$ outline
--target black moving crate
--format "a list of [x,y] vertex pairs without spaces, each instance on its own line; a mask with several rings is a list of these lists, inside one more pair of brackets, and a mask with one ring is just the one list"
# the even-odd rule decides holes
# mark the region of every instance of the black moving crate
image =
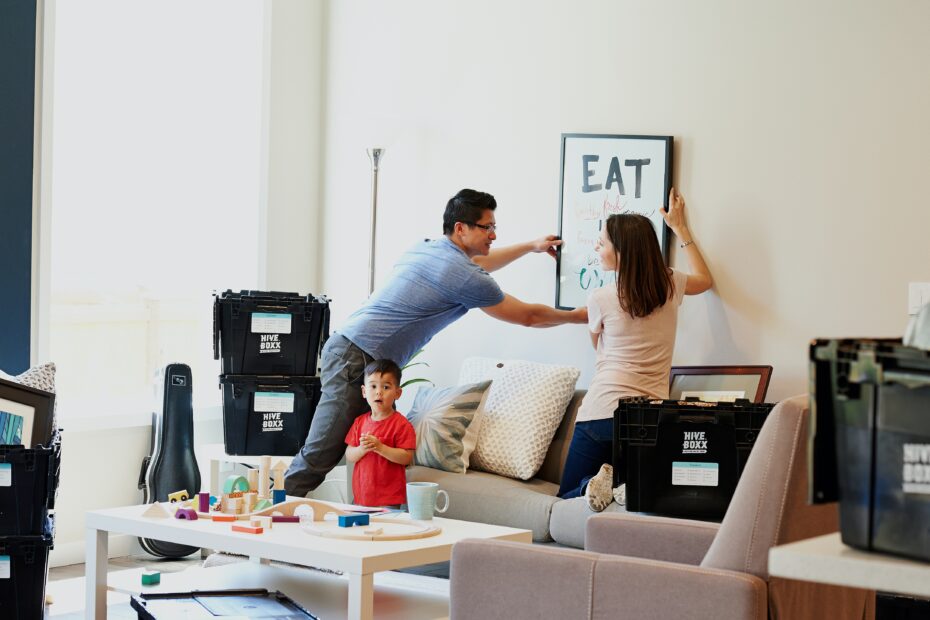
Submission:
[[264,589],[249,589],[245,590],[198,591],[183,593],[162,593],[142,594],[131,597],[130,605],[138,612],[138,620],[174,620],[182,618],[189,620],[211,620],[217,618],[276,618],[282,620],[296,620],[300,619],[317,620],[316,616],[280,592],[269,592]]
[[930,561],[930,352],[902,345],[900,340],[876,339],[815,340],[810,347],[810,363],[812,399],[815,422],[812,426],[815,472],[821,483],[834,475],[838,492],[841,536],[844,543],[862,549],[886,552]]
[[626,481],[626,507],[628,511],[702,519],[720,519],[724,515],[755,440],[773,404],[753,404],[746,400],[731,402],[709,403],[694,401],[653,400],[642,402],[621,402],[614,414],[614,486]]
[[225,375],[220,377],[223,393],[223,418],[225,448],[228,455],[295,455],[303,445],[309,431],[310,423],[320,397],[320,377],[290,376]]
[[60,465],[60,434],[56,432],[48,447],[40,446],[28,449],[20,445],[0,445],[0,536],[41,535],[44,529],[48,510],[53,509],[58,485]]
[[43,617],[45,604],[45,590],[47,575],[49,550],[53,547],[53,520],[49,516],[44,523],[44,532],[38,535],[0,537],[0,617],[4,620],[35,620]]
[[248,291],[237,293],[227,290],[214,296],[214,359],[221,359],[221,373],[238,375],[261,374],[309,376],[316,375],[320,349],[328,336],[329,318],[329,301],[326,297],[302,296],[295,293]]

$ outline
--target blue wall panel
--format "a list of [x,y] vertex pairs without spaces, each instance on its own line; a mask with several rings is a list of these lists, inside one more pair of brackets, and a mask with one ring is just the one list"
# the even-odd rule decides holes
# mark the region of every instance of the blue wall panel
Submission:
[[16,374],[29,367],[32,239],[33,136],[34,131],[36,24],[36,0],[0,0],[0,369]]

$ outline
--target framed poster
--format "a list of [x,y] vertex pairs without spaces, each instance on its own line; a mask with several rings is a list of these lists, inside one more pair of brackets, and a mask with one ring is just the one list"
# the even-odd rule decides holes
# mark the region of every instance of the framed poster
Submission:
[[24,386],[14,382],[0,379],[0,445],[22,445],[27,449],[46,444],[50,441],[52,432],[53,409],[55,394]]
[[683,400],[693,396],[703,401],[713,402],[732,401],[743,397],[753,403],[764,403],[772,371],[772,366],[753,365],[750,366],[672,366],[670,373],[670,391],[669,398],[673,400]]
[[585,305],[590,290],[616,282],[616,273],[603,271],[595,247],[607,216],[618,213],[639,213],[652,220],[664,258],[668,261],[667,249],[669,233],[659,209],[666,206],[671,185],[671,169],[673,138],[668,136],[607,135],[594,134],[562,134],[559,234],[563,241],[557,259],[556,308],[571,309]]

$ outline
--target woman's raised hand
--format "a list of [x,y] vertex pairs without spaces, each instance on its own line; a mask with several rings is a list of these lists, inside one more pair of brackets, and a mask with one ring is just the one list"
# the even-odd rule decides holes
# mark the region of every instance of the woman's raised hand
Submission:
[[660,207],[660,211],[668,227],[677,235],[680,230],[686,229],[685,214],[684,216],[685,199],[674,187],[670,189],[669,198],[669,208]]

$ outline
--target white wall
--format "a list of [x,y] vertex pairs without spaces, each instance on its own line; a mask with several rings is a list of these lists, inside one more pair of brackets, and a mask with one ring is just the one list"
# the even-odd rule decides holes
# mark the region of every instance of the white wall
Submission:
[[275,0],[266,6],[271,19],[268,56],[268,170],[266,244],[267,256],[265,281],[267,289],[304,293],[319,292],[320,255],[318,244],[321,156],[322,105],[321,90],[324,52],[323,2],[299,0]]
[[[323,3],[298,0],[276,0],[268,9],[268,31],[266,102],[268,107],[267,140],[267,195],[265,283],[268,289],[318,293],[319,253],[317,245],[320,187],[320,135],[322,119],[320,91],[323,65]],[[84,513],[88,510],[140,503],[143,495],[136,487],[143,457],[148,454],[151,428],[146,421],[135,420],[129,425],[106,428],[105,422],[63,421],[63,463],[56,510],[56,539],[50,562],[54,567],[83,561],[84,553]],[[196,445],[223,442],[221,419],[198,420],[194,431]],[[138,549],[131,537],[112,537],[110,544],[110,556],[121,556]],[[196,382],[210,382],[210,377],[195,377]],[[209,257],[205,260],[218,260],[222,257]],[[208,465],[200,462],[202,471]]]
[[[922,180],[930,166],[930,82],[925,78],[930,49],[930,3],[913,0],[756,3],[731,1],[447,2],[338,1],[328,4],[327,31],[323,223],[323,291],[332,296],[335,327],[366,298],[370,168],[365,148],[385,146],[379,201],[377,282],[384,282],[395,259],[416,240],[439,235],[445,200],[463,186],[484,190],[497,196],[500,245],[557,230],[560,132],[675,135],[674,182],[687,198],[692,229],[717,279],[714,292],[684,302],[674,363],[768,363],[775,367],[769,400],[806,391],[807,342],[813,337],[900,336],[906,326],[906,282],[930,279],[929,216]],[[505,325],[475,311],[434,339],[422,357],[433,365],[426,375],[443,384],[453,383],[462,357],[479,354],[568,363],[583,368],[580,386],[590,381],[594,358],[582,326],[537,330]],[[555,265],[545,256],[532,256],[496,274],[504,289],[524,300],[553,303]],[[673,250],[672,265],[683,266]]]

